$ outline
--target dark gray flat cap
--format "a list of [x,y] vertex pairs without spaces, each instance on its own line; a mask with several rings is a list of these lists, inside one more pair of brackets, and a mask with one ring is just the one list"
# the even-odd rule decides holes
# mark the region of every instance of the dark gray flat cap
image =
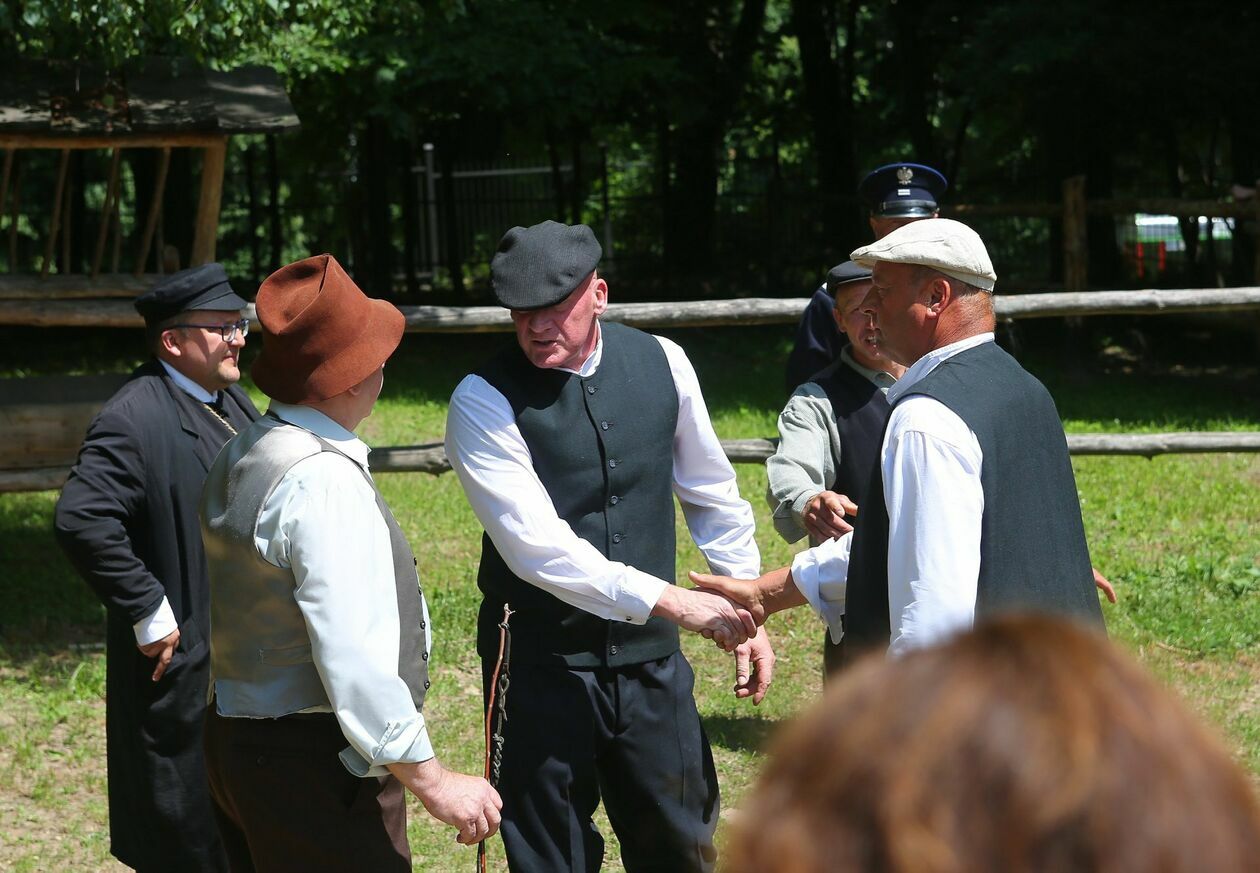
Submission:
[[528,228],[514,227],[503,236],[491,261],[491,276],[493,292],[499,304],[513,310],[535,310],[555,305],[569,296],[596,267],[602,255],[602,248],[589,227],[585,225],[570,226],[549,220]]
[[865,280],[869,280],[872,276],[871,270],[861,266],[850,260],[831,268],[826,275],[826,287],[827,293],[834,297],[838,288],[849,283]]
[[202,310],[238,310],[247,306],[247,301],[236,294],[231,287],[225,270],[220,263],[209,263],[180,271],[165,277],[152,288],[135,299],[134,306],[148,324],[157,323],[185,311]]

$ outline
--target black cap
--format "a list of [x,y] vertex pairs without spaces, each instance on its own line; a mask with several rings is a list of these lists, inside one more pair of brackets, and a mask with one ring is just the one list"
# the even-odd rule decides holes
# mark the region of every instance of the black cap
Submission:
[[494,295],[500,305],[513,310],[532,310],[545,308],[559,303],[576,290],[595,269],[602,255],[602,248],[589,227],[585,225],[570,226],[549,220],[528,228],[514,227],[504,235],[491,262],[491,278]]
[[869,279],[873,276],[871,270],[861,266],[850,260],[831,268],[826,275],[826,287],[827,293],[834,297],[838,289],[845,284]]
[[236,294],[230,286],[226,272],[220,263],[210,263],[179,271],[163,278],[148,291],[135,299],[134,306],[148,324],[158,323],[182,312],[194,310],[238,310],[247,306],[247,301]]
[[858,192],[872,214],[879,217],[904,218],[930,218],[938,209],[938,200],[949,186],[945,178],[939,171],[925,165],[914,163],[895,163],[882,166],[870,172],[859,185]]

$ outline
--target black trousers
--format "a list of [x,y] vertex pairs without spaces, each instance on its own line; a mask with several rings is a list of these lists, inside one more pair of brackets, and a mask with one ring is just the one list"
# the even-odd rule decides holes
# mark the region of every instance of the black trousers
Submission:
[[[712,756],[693,699],[694,674],[681,652],[660,660],[617,668],[570,669],[563,666],[512,664],[499,789],[503,802],[501,831],[512,873],[586,873],[600,869],[605,844],[591,818],[602,797],[612,827],[621,842],[623,864],[628,872],[712,871],[716,855],[712,842],[719,809],[719,792]],[[483,687],[487,686],[494,664],[483,663]]]
[[204,738],[211,797],[232,873],[266,873],[270,871],[411,871],[410,852],[406,837],[406,811],[402,784],[393,776],[358,778],[348,772],[337,755],[347,745],[333,714],[296,715],[275,719],[226,718],[217,714],[213,701],[207,709]]

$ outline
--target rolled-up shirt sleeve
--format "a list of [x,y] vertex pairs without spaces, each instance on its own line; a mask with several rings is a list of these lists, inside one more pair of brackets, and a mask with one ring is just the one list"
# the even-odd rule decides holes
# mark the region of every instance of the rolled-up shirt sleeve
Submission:
[[754,538],[755,522],[751,507],[740,495],[735,472],[713,428],[695,371],[682,349],[670,340],[656,337],[665,352],[674,380],[679,406],[673,449],[673,485],[693,540],[704,555],[713,573],[741,578],[756,578],[760,573],[760,553]]
[[565,603],[605,619],[641,624],[647,621],[667,582],[623,563],[609,560],[560,518],[551,499],[533,467],[531,455],[506,398],[480,376],[469,375],[456,388],[449,405],[445,443],[446,452],[474,512],[510,570],[520,578],[548,592]]
[[386,775],[388,763],[424,761],[434,756],[423,714],[418,711],[397,667],[401,629],[390,536],[370,485],[354,462],[336,453],[325,452],[296,463],[265,503],[257,528],[270,535],[255,539],[266,561],[293,569],[296,599],[311,639],[312,657],[342,731],[351,747],[340,756],[349,770],[359,776]]
[[790,399],[778,418],[779,442],[775,452],[766,462],[767,496],[775,529],[787,542],[794,543],[806,536],[807,531],[802,522],[802,515],[809,500],[829,487],[827,466],[832,447],[827,420],[832,414],[830,406],[824,399],[812,396],[803,385]]
[[793,582],[809,604],[827,625],[832,642],[839,643],[843,635],[842,618],[845,613],[847,588],[847,578],[853,534],[849,532],[837,539],[829,539],[819,545],[801,552],[794,556],[791,569]]

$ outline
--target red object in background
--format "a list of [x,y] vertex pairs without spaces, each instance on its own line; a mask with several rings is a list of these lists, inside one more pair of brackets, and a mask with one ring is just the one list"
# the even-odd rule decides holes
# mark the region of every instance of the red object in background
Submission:
[[1142,242],[1138,241],[1135,248],[1136,274],[1139,279],[1144,278],[1144,246]]
[[1159,274],[1164,274],[1166,270],[1166,241],[1160,241],[1158,245],[1158,262],[1157,260]]

